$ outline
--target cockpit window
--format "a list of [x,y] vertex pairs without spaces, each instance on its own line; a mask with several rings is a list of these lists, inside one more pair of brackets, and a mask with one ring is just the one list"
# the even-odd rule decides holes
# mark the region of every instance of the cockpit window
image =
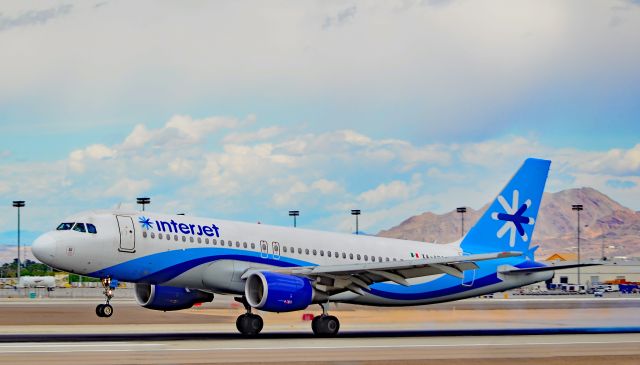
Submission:
[[74,224],[73,222],[69,223],[62,223],[55,229],[58,230],[70,230]]
[[95,225],[91,224],[87,224],[86,227],[87,225],[87,230],[89,233],[96,234],[97,232]]
[[74,231],[82,232],[86,232],[85,226],[84,223],[76,223],[73,228]]

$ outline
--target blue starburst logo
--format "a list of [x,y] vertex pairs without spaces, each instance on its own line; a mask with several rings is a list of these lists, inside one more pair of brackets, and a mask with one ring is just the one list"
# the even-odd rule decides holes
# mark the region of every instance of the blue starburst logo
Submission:
[[508,232],[510,233],[509,242],[510,248],[515,246],[516,231],[525,243],[529,240],[522,224],[533,225],[535,221],[534,218],[523,216],[525,212],[531,205],[531,200],[527,200],[521,205],[519,205],[519,190],[513,190],[512,203],[510,205],[502,195],[497,198],[505,213],[493,212],[491,217],[495,220],[499,220],[505,222],[501,228],[497,232],[497,237],[501,238]]
[[153,228],[153,222],[150,221],[150,218],[149,218],[142,216],[140,217],[139,218],[139,222],[144,229],[148,230]]

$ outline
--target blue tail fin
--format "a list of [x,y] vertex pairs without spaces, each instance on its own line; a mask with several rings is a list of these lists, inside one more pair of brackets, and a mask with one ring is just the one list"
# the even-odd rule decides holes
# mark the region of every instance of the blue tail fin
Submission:
[[551,161],[529,158],[524,163],[476,224],[469,231],[460,244],[463,252],[476,254],[485,252],[520,251],[528,255],[532,252],[529,247],[549,170]]

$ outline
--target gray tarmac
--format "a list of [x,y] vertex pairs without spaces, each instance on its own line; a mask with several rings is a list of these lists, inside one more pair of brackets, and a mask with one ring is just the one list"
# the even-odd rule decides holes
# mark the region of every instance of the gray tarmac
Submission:
[[123,299],[113,301],[115,309],[113,317],[106,319],[96,317],[94,311],[97,299],[0,299],[0,363],[45,364],[134,364],[272,363],[413,364],[441,363],[445,359],[448,364],[535,364],[640,364],[640,298],[520,298],[516,299],[477,299],[439,305],[408,308],[377,308],[341,305],[330,310],[341,320],[341,333],[337,338],[319,339],[312,335],[309,321],[302,321],[302,313],[319,313],[316,307],[303,312],[277,314],[261,313],[266,327],[260,337],[247,339],[236,333],[234,319],[244,311],[229,300],[178,312],[157,312],[138,307],[134,301]]

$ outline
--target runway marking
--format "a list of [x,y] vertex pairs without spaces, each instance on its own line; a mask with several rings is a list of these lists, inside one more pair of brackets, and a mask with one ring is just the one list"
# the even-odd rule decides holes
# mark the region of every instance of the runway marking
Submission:
[[[63,353],[76,352],[80,353],[85,352],[117,352],[164,351],[170,352],[187,351],[240,351],[244,350],[263,351],[304,350],[344,350],[367,349],[399,349],[416,348],[483,347],[490,346],[497,347],[520,346],[534,346],[555,345],[559,346],[570,345],[592,345],[615,344],[640,344],[640,341],[575,341],[571,342],[538,342],[516,343],[478,343],[456,344],[420,344],[398,345],[364,345],[330,346],[255,347],[221,347],[199,348],[172,348],[152,349],[148,347],[161,346],[167,347],[167,344],[154,344],[134,343],[91,345],[97,348],[77,348],[81,344],[66,344],[61,346],[56,344],[45,344],[51,347],[56,346],[65,347],[65,349],[41,349],[42,345],[36,344],[20,345],[4,347],[0,347],[0,353]],[[116,348],[103,349],[104,345],[113,347],[120,346],[145,347],[147,349],[125,348],[120,349]],[[29,346],[38,350],[28,350]]]
[[127,342],[121,342],[119,343],[103,343],[99,344],[93,343],[94,344],[76,343],[34,343],[14,344],[16,345],[8,344],[0,344],[0,349],[5,348],[25,348],[60,347],[104,347],[115,347],[131,345],[142,346],[161,346],[164,344],[159,344]]

